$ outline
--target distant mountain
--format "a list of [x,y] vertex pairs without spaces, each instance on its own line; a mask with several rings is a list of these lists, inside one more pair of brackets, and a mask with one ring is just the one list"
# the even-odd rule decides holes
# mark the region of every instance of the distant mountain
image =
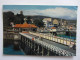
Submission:
[[27,19],[28,16],[32,18],[33,19],[41,19],[48,18],[52,18],[47,16],[46,16],[34,15],[27,15],[25,16]]
[[[32,18],[33,20],[37,19],[41,19],[41,20],[45,18],[52,18],[52,20],[56,19],[60,20],[62,19],[60,18],[55,18],[47,16],[35,15],[26,15],[25,18],[29,17],[28,16]],[[66,20],[67,19],[63,19],[61,20]],[[68,20],[71,21],[75,21],[73,20]]]
[[77,22],[77,20],[68,20],[59,18],[55,18],[47,16],[35,15],[27,15],[25,16],[26,18],[29,17],[33,19],[33,21],[38,20],[43,20],[45,18],[52,18],[52,23],[54,19],[56,19],[60,22],[62,19],[62,22],[67,21],[69,25],[74,24],[72,23],[76,24]]
[[54,19],[58,19],[60,18],[55,18],[47,16],[35,15],[26,15],[25,18],[29,17],[28,16],[35,20],[36,19],[41,19],[41,20],[45,18],[50,18]]

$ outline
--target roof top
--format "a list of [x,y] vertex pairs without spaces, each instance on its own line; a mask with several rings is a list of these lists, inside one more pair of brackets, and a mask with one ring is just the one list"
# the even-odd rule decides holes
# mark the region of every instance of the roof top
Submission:
[[21,25],[21,28],[29,28],[30,27],[29,24],[25,23]]
[[18,28],[23,24],[17,24],[13,27]]
[[30,32],[22,31],[22,33],[28,33]]
[[17,24],[13,27],[16,28],[36,28],[38,27],[33,24],[29,24],[25,23],[23,24]]
[[38,27],[33,24],[30,24],[31,27],[36,28]]
[[54,27],[50,28],[53,29],[57,29]]

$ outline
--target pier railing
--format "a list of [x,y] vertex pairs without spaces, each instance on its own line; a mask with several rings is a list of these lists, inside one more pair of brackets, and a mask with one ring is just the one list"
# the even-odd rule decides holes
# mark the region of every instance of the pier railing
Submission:
[[39,44],[40,44],[44,47],[53,52],[57,51],[56,52],[56,54],[59,54],[65,56],[74,56],[76,55],[70,52],[60,48],[55,46],[42,41],[37,39],[33,40],[38,43]]
[[[45,54],[46,56],[50,56],[51,53],[50,52],[52,52],[54,56],[54,53],[57,54],[57,56],[75,56],[76,54],[73,53],[61,48],[53,45],[48,42],[48,43],[42,40],[39,37],[38,38],[36,38],[37,36],[31,34],[24,34],[24,33],[20,33],[21,36],[21,40],[23,42],[23,44],[26,44],[23,46],[24,48],[29,48],[24,46],[29,46],[35,52],[36,55],[39,55],[39,54],[41,55],[44,56]],[[33,41],[32,38],[35,38]],[[42,47],[40,48],[40,47]],[[22,43],[21,44],[22,44]]]
[[57,42],[65,45],[69,45],[68,46],[76,44],[76,40],[67,38],[55,36],[51,34],[38,33],[31,32],[29,33],[43,38],[47,39],[51,41]]

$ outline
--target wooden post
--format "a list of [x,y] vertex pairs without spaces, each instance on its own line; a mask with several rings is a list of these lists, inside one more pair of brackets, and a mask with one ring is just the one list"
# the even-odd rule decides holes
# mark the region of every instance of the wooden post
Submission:
[[32,48],[32,40],[31,42],[31,50]]
[[29,47],[29,41],[28,39],[27,44]]
[[50,55],[49,50],[48,48],[48,51],[47,56],[49,56]]
[[35,50],[35,42],[34,44],[34,52]]
[[44,54],[44,48],[42,46],[42,57]]
[[38,55],[39,53],[39,44],[38,46]]
[[29,48],[30,46],[30,39],[29,41]]

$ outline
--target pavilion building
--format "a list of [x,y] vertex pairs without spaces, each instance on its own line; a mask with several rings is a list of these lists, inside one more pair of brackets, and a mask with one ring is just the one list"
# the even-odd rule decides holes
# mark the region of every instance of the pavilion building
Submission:
[[37,30],[37,26],[36,26],[33,24],[29,24],[26,22],[22,24],[15,24],[14,27],[13,27],[15,32],[20,32],[25,31],[29,32],[27,31],[36,31]]

